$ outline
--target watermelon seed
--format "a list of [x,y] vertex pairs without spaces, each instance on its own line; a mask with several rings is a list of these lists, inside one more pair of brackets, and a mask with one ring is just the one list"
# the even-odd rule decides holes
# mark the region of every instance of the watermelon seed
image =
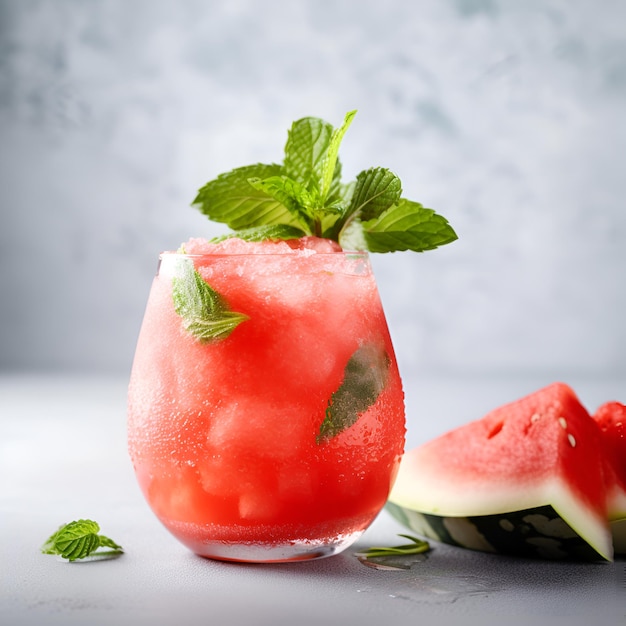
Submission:
[[568,440],[571,446],[574,447],[576,446],[576,440],[574,436],[571,433],[567,435]]
[[535,413],[530,417],[531,423],[535,423],[539,421],[541,417],[541,415],[537,413]]
[[564,429],[568,428],[567,427],[567,422],[565,418],[561,417],[558,418],[558,419],[560,426]]

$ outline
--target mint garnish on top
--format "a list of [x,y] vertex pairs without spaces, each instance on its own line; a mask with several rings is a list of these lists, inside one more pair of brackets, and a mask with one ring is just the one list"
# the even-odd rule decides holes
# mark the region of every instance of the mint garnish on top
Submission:
[[338,129],[318,118],[306,117],[294,122],[289,132],[282,164],[255,164],[234,169],[205,184],[199,191],[193,203],[212,220],[226,224],[234,231],[231,235],[247,240],[290,239],[306,236],[317,236],[337,241],[344,249],[389,252],[408,250],[422,252],[455,241],[457,235],[444,217],[416,202],[403,198],[400,178],[386,168],[375,167],[362,171],[350,185],[341,182],[341,163],[338,156],[340,144],[356,113],[352,111],[346,114],[343,124]]

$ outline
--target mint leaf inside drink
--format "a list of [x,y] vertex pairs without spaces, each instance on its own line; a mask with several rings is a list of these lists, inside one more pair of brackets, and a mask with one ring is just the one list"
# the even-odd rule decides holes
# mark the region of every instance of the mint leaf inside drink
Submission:
[[343,381],[339,387],[332,395],[329,401],[324,420],[321,425],[317,441],[320,443],[337,435],[355,423],[361,414],[367,410],[376,400],[386,385],[390,364],[389,356],[383,347],[375,344],[363,344],[352,354],[345,367]]
[[457,235],[445,218],[415,202],[402,197],[402,185],[398,176],[386,168],[372,167],[361,172],[354,181],[343,183],[339,147],[356,114],[350,110],[338,128],[318,118],[308,117],[295,121],[289,131],[282,164],[258,164],[237,168],[219,176],[200,189],[193,203],[210,219],[227,224],[232,230],[231,237],[249,236],[256,228],[278,227],[264,231],[268,239],[289,239],[304,236],[316,236],[333,240],[346,249],[388,252],[407,250],[421,252],[439,247],[455,240]]
[[181,259],[177,274],[172,280],[172,294],[176,313],[181,317],[185,330],[192,334],[200,343],[205,343],[225,339],[239,324],[248,319],[246,315],[229,310],[228,306],[223,297],[206,282],[195,268],[193,262],[189,259]]

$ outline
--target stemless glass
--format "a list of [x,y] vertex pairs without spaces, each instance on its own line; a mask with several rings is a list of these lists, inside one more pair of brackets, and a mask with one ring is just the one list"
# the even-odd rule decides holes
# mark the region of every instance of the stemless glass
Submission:
[[[369,526],[385,504],[403,453],[405,430],[403,392],[386,320],[367,253],[297,251],[286,253],[227,254],[161,254],[137,344],[129,388],[128,426],[129,450],[141,490],[158,519],[179,540],[198,555],[223,560],[261,562],[302,560],[330,556],[348,547]],[[203,342],[187,330],[175,306],[172,285],[186,264],[193,264],[194,271],[235,311],[248,316],[228,336]]]

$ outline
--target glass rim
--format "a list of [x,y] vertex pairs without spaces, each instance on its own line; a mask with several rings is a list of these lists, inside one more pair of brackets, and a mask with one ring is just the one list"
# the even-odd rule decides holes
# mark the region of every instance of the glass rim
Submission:
[[283,258],[299,259],[322,258],[361,258],[365,259],[370,257],[368,250],[338,250],[330,252],[319,252],[312,249],[301,248],[303,249],[293,249],[289,252],[229,252],[185,253],[174,251],[163,251],[159,253],[158,258],[162,260],[166,258],[175,259],[175,258],[200,259],[213,259],[238,257],[245,258],[257,257],[264,258],[274,258],[278,257]]

